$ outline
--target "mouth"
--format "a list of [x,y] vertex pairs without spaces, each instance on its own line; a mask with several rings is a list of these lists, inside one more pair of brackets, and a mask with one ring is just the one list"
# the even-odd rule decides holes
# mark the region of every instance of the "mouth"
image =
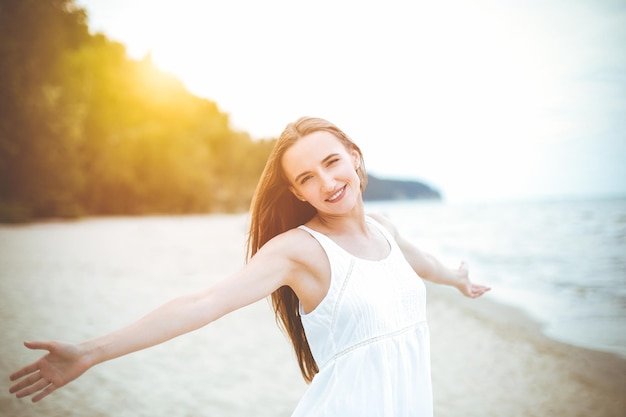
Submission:
[[328,202],[332,202],[336,201],[341,198],[344,194],[345,192],[346,186],[345,184],[342,188],[335,192],[332,196],[325,200]]

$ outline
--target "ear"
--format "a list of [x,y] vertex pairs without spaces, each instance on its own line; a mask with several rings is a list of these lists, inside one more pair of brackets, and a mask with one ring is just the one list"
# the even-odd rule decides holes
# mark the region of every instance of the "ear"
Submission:
[[354,163],[355,170],[357,170],[360,168],[361,164],[361,159],[359,154],[354,148],[351,152],[351,155],[353,159]]
[[306,199],[300,194],[297,191],[294,187],[290,185],[289,188],[290,192],[298,199],[304,202],[306,202]]

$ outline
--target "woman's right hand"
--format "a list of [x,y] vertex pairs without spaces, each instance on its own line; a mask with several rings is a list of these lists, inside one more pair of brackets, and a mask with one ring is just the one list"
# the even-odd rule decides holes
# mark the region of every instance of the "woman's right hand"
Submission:
[[35,350],[47,350],[49,353],[33,363],[17,371],[10,376],[11,381],[21,380],[10,387],[10,393],[19,398],[34,395],[31,401],[36,402],[80,376],[91,367],[87,359],[86,351],[78,345],[59,342],[25,342],[24,344],[27,348]]

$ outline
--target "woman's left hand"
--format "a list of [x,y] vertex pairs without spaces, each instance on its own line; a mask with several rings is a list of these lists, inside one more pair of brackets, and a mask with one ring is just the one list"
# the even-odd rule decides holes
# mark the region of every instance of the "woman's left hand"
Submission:
[[472,283],[469,278],[469,273],[467,264],[464,260],[460,266],[458,271],[460,280],[456,287],[465,295],[470,298],[476,298],[482,296],[483,294],[491,289],[489,286],[481,285]]

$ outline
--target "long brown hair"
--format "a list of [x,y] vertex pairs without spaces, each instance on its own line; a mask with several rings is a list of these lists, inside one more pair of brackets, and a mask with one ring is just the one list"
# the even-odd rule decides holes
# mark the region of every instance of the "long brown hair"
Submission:
[[[295,122],[288,124],[278,139],[268,159],[252,199],[250,228],[247,245],[247,259],[251,258],[265,243],[280,234],[307,222],[315,216],[316,211],[311,205],[296,198],[289,189],[290,184],[284,173],[282,160],[284,153],[301,138],[317,131],[326,131],[337,137],[348,150],[357,150],[361,162],[357,172],[361,181],[361,192],[366,188],[367,176],[364,166],[362,152],[354,142],[342,131],[330,122],[320,118],[302,117]],[[310,349],[301,320],[298,297],[290,287],[283,286],[271,294],[272,304],[278,325],[288,334],[294,348],[302,375],[306,382],[310,383],[319,370]]]

